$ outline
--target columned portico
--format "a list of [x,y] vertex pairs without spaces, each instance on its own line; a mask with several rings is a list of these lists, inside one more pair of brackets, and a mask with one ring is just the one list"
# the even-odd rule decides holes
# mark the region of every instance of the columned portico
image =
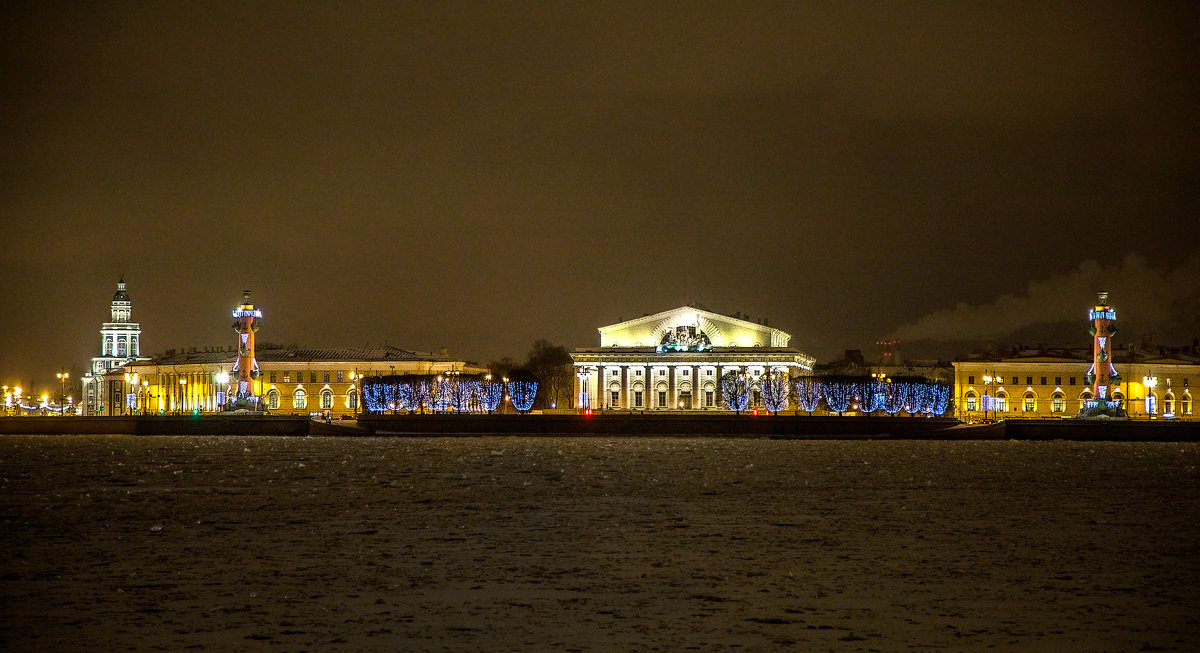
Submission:
[[576,392],[580,408],[642,411],[723,410],[720,388],[722,374],[746,374],[754,388],[762,377],[783,373],[793,376],[811,374],[813,358],[787,345],[791,335],[768,326],[691,307],[683,307],[598,329],[601,335],[601,346],[594,349],[577,349],[572,355],[576,370]]

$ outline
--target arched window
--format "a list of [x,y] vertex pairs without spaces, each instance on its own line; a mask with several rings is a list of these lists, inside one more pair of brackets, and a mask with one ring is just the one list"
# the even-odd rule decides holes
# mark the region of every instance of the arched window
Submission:
[[307,395],[304,389],[300,388],[297,388],[294,393],[293,404],[294,408],[298,409],[302,409],[306,408],[307,402]]
[[1181,413],[1186,415],[1190,415],[1192,411],[1190,393],[1185,392],[1181,398],[1181,404],[1180,409]]
[[1052,413],[1061,413],[1065,412],[1065,401],[1062,393],[1054,393],[1052,396]]
[[277,389],[272,389],[268,392],[267,399],[267,404],[268,408],[273,410],[278,409],[279,405],[280,394]]
[[1088,390],[1084,390],[1079,396],[1079,406],[1080,410],[1086,409],[1087,402],[1093,399],[1092,393]]
[[1174,396],[1172,392],[1168,391],[1164,398],[1164,414],[1173,414],[1175,406],[1175,400]]
[[321,392],[321,409],[325,410],[333,408],[333,394],[331,390],[327,389],[323,389]]
[[347,398],[347,408],[352,410],[356,410],[357,406],[357,390],[352,389],[348,391]]
[[117,350],[116,355],[121,356],[126,356],[126,340],[123,336],[117,340]]
[[977,411],[978,407],[977,398],[974,392],[968,392],[965,397],[967,411]]
[[999,392],[995,398],[995,412],[1008,412],[1007,398],[1008,399],[1006,392]]
[[1023,397],[1023,412],[1035,412],[1037,407],[1037,400],[1035,394],[1031,392],[1026,392]]

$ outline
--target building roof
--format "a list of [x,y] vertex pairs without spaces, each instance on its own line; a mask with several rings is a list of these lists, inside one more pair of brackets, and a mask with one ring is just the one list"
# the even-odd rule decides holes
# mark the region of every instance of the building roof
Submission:
[[[417,352],[388,345],[378,346],[330,348],[256,348],[255,357],[259,363],[288,362],[371,362],[416,361],[448,362],[452,359],[448,356],[424,352]],[[237,352],[232,348],[209,348],[182,350],[169,350],[140,363],[144,365],[168,365],[233,363],[237,358]]]
[[[957,357],[954,362],[1092,362],[1094,350],[1090,347],[1060,348],[1018,348],[999,350],[991,352],[979,352]],[[1119,365],[1133,363],[1164,364],[1200,364],[1200,351],[1195,347],[1152,347],[1148,348],[1131,346],[1126,348],[1120,348],[1112,350],[1112,362]]]

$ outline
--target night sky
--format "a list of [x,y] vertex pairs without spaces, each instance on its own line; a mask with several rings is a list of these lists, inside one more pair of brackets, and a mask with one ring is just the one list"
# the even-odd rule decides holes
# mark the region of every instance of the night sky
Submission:
[[[0,282],[0,380],[51,378],[62,367],[84,369],[98,349],[116,279],[124,274],[147,355],[173,348],[234,344],[230,313],[247,287],[266,315],[260,341],[313,346],[388,344],[484,362],[507,354],[520,360],[539,337],[571,348],[597,345],[596,327],[694,302],[723,314],[741,311],[792,333],[792,344],[824,361],[890,336],[963,340],[1044,336],[1056,344],[1087,344],[1085,312],[1104,288],[1132,331],[1180,344],[1199,336],[1200,224],[1200,11],[1193,3],[775,3],[287,2],[27,3],[0,8]],[[1074,320],[1075,343],[1037,325]]]

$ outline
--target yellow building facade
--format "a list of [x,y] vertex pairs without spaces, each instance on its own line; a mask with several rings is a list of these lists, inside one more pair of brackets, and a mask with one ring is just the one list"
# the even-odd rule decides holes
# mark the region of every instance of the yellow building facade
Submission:
[[[963,422],[977,422],[987,419],[1042,419],[1075,418],[1085,401],[1094,398],[1084,378],[1092,362],[1090,350],[1079,349],[1020,350],[999,356],[981,356],[953,362],[955,416]],[[1131,420],[1200,420],[1194,403],[1196,384],[1200,382],[1200,358],[1187,349],[1145,351],[1130,349],[1113,354],[1113,363],[1120,376],[1120,383],[1113,388],[1113,397],[1121,402]]]
[[[362,378],[394,374],[486,373],[486,369],[470,362],[454,360],[444,355],[411,351],[391,346],[317,349],[265,348],[260,346],[255,353],[261,373],[253,382],[253,393],[260,398],[260,404],[268,413],[327,415],[333,418],[357,415],[360,411],[360,389]],[[238,353],[231,348],[194,348],[187,351],[171,351],[148,360],[131,363],[105,376],[105,400],[99,413],[107,415],[212,413],[221,411],[227,399],[232,368]]]

